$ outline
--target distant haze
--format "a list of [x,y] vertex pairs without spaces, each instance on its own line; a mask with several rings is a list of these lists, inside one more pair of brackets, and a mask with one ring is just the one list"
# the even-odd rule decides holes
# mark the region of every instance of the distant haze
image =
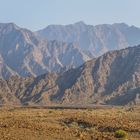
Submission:
[[37,0],[39,1],[31,0],[26,0],[22,1],[18,0],[0,0],[0,23],[14,22],[15,23],[22,27],[24,27],[33,30],[33,31],[38,30],[50,24],[65,24],[74,23],[81,20],[88,24],[94,25],[106,23],[109,24],[121,22],[124,22],[130,25],[134,25],[140,27],[140,7],[139,9],[140,1],[138,0],[116,0],[118,1],[112,0]]

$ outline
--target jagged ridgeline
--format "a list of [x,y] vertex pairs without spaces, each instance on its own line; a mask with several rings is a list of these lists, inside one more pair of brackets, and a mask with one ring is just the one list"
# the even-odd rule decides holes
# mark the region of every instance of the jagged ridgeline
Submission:
[[41,74],[43,74],[47,72],[59,72],[70,68],[71,67],[77,67],[84,63],[86,61],[91,59],[92,55],[91,54],[80,49],[79,47],[72,43],[66,43],[62,41],[50,41],[46,39],[41,39],[36,36],[36,34],[26,29],[21,28],[16,25],[12,23],[7,23],[9,24],[0,24],[0,77],[4,79],[7,79],[13,75],[19,75],[24,77],[29,76],[37,76]]
[[106,24],[94,26],[90,25],[86,25],[86,24],[82,22],[77,23],[63,26],[64,25],[50,25],[40,31],[34,32],[19,27],[13,23],[0,24],[0,78],[6,79],[14,75],[19,75],[24,77],[29,76],[38,76],[45,73],[50,72],[58,72],[65,71],[72,67],[75,68],[81,65],[85,62],[103,54],[111,50],[115,50],[125,48],[129,46],[133,46],[140,43],[140,29],[134,26],[128,26],[127,24],[121,23],[111,24],[113,25]]
[[31,105],[47,105],[58,104],[69,105],[73,104],[75,105],[98,104],[117,105],[140,104],[140,44],[139,46],[131,47],[121,50],[108,52],[101,56],[88,61],[79,67],[70,69],[61,73],[49,73],[36,77],[37,78],[29,77],[24,78],[18,76],[10,78],[9,80],[0,80],[0,104],[15,104],[22,105],[26,104]]

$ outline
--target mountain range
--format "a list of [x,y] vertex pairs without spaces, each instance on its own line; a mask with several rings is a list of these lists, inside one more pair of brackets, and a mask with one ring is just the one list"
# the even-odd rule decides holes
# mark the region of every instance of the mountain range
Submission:
[[74,24],[66,25],[50,25],[45,28],[41,30],[36,32],[37,35],[41,37],[39,38],[46,38],[50,40],[54,40],[67,42],[68,43],[74,43],[82,49],[82,50],[91,52],[94,57],[100,56],[101,55],[108,51],[113,50],[121,49],[125,48],[129,46],[132,46],[140,44],[140,28],[134,26],[130,26],[124,23],[115,23],[111,25],[112,24],[103,24],[94,26],[92,25],[88,25],[81,21]]
[[47,72],[60,71],[63,69],[67,69],[70,67],[75,67],[79,66],[85,62],[86,61],[91,59],[92,55],[83,51],[74,44],[70,43],[66,43],[61,41],[49,41],[46,39],[40,39],[32,32],[26,29],[21,28],[16,25],[12,23],[7,23],[9,24],[0,24],[0,77],[4,79],[6,79],[12,76],[13,75],[18,75],[26,77],[27,76],[37,76],[39,75]]
[[26,77],[14,76],[6,80],[0,80],[0,104],[5,104],[28,105],[52,105],[56,104],[71,105],[99,104],[112,105],[123,105],[136,104],[140,104],[140,45],[131,47],[125,49],[113,51],[108,52],[103,55],[93,59],[86,62],[82,65],[76,68],[72,68],[66,71],[59,73],[54,72],[41,75],[37,77]]
[[27,29],[22,28],[13,23],[1,23],[0,26],[0,78],[7,79],[13,75],[17,75],[25,77],[29,76],[33,76],[35,77],[45,73],[54,72],[60,72],[68,70],[70,68],[75,68],[81,65],[85,62],[92,59],[97,57],[111,50],[117,50],[125,48],[129,46],[135,46],[136,44],[140,44],[140,29],[134,26],[129,26],[124,23],[116,23],[111,25],[107,24],[98,25],[94,26],[90,25],[87,25],[83,22],[76,22],[78,23],[67,25],[50,25],[43,29],[35,32],[33,32]]
[[[35,32],[20,27],[13,23],[0,23],[0,105],[6,104],[25,105],[56,105],[54,104],[73,105],[102,104],[109,105],[119,105],[140,104],[140,44],[140,32],[140,28],[122,23],[96,25],[96,26],[86,24],[82,22],[68,25],[50,25],[43,29]],[[128,47],[133,46],[135,47]]]

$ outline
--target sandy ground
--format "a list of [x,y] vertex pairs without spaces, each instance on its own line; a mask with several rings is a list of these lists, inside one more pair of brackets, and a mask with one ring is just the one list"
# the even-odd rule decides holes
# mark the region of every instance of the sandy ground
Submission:
[[125,108],[119,107],[114,108],[82,109],[47,109],[25,108],[0,108],[0,140],[117,140],[115,135],[115,131],[119,129],[125,130],[128,134],[126,139],[131,140],[140,140],[140,107],[129,107]]

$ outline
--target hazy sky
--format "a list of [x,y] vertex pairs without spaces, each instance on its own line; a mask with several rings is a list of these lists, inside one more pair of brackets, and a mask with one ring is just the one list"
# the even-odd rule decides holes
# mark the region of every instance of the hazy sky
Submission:
[[120,22],[124,22],[128,24],[133,25],[140,27],[140,0],[0,0],[0,22],[13,22],[22,27],[25,27],[33,30],[37,30],[45,27],[50,24],[65,24],[74,23],[81,20],[88,24],[96,25],[97,24],[109,23]]

